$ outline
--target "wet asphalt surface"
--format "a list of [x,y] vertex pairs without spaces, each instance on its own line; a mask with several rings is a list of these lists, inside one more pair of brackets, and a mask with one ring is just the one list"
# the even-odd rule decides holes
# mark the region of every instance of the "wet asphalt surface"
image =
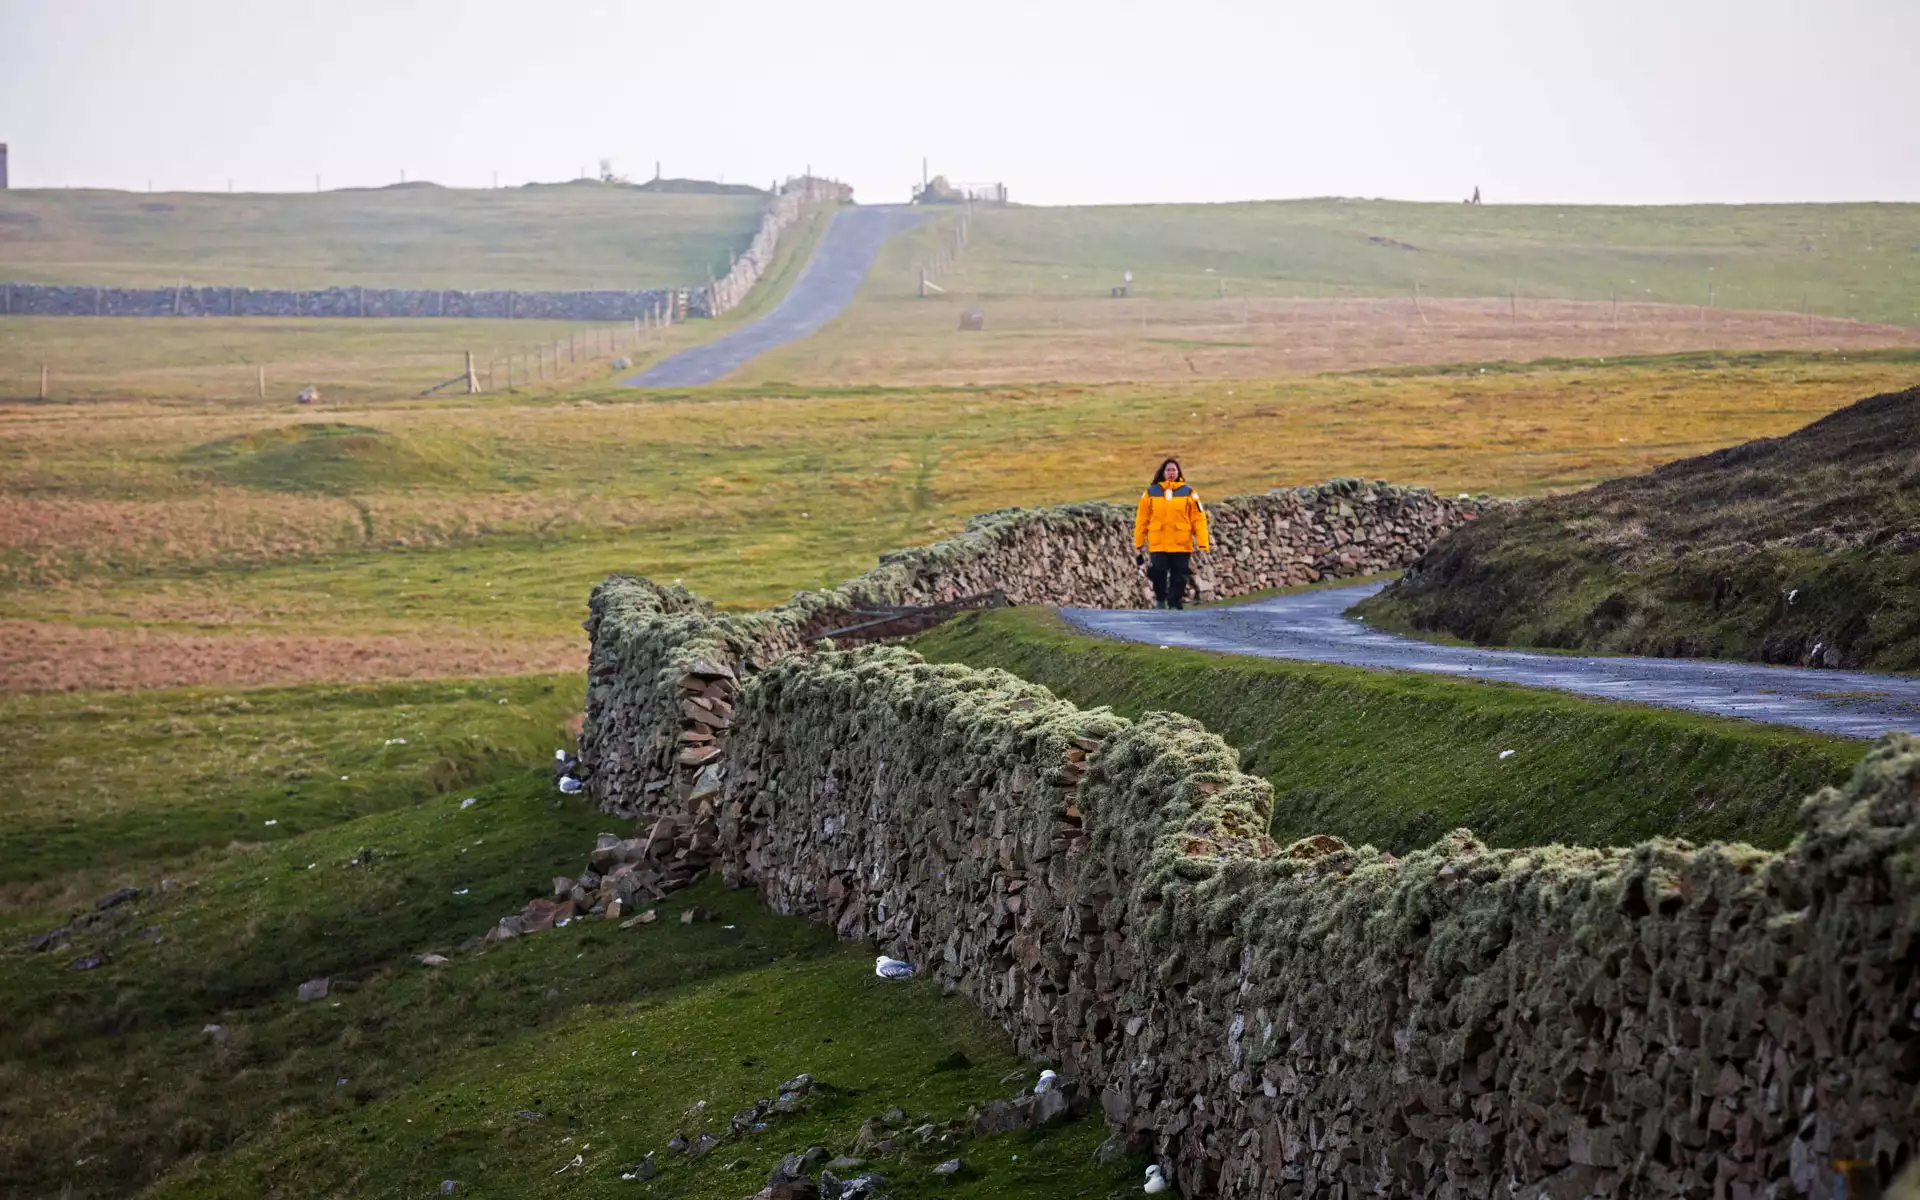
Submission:
[[1554,689],[1589,696],[1786,725],[1855,738],[1872,738],[1890,730],[1920,734],[1920,676],[1774,666],[1691,659],[1591,657],[1441,645],[1382,632],[1341,613],[1387,585],[1376,583],[1300,593],[1241,605],[1181,611],[1063,609],[1062,618],[1085,633],[1165,646],[1384,669],[1404,670]]
[[763,352],[811,334],[839,314],[854,297],[883,244],[890,236],[921,221],[925,215],[905,206],[862,206],[839,208],[793,288],[770,312],[713,342],[677,353],[622,381],[626,386],[667,388],[697,386],[716,381]]

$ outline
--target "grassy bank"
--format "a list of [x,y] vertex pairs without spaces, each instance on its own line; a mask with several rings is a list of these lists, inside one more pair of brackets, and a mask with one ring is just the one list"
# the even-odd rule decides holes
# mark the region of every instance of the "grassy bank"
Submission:
[[1359,610],[1384,628],[1491,644],[1666,656],[1713,657],[1810,666],[1900,670],[1920,669],[1920,539],[1912,524],[1920,505],[1920,387],[1861,400],[1784,437],[1763,439],[1609,481],[1587,490],[1503,508],[1440,541],[1403,579]]
[[[590,921],[476,950],[463,945],[583,864],[596,834],[627,826],[554,792],[547,767],[583,685],[578,677],[379,687],[16,699],[9,714],[0,811],[10,822],[0,863],[0,1005],[17,1018],[0,1024],[0,1194],[119,1197],[150,1186],[175,1196],[419,1196],[454,1178],[460,1195],[633,1195],[737,1200],[785,1154],[818,1143],[846,1152],[862,1122],[892,1105],[941,1122],[1019,1086],[1001,1079],[1022,1067],[1003,1034],[932,984],[883,985],[871,975],[871,946],[837,946],[830,929],[768,914],[754,895],[709,884],[659,906],[660,921],[628,930]],[[1087,1157],[1106,1132],[1095,1119],[1030,1137],[963,1145],[982,1173],[944,1196],[1104,1195],[1123,1180]],[[803,1070],[832,1086],[815,1109],[689,1163],[666,1149],[674,1131],[724,1133],[729,1115]],[[916,1149],[878,1166],[910,1189],[927,1184],[945,1151]],[[653,1150],[663,1170],[651,1185],[619,1181],[619,1174]],[[301,982],[328,977],[325,999],[300,1003]],[[141,894],[103,909],[97,902],[121,886]],[[28,938],[59,929],[51,949],[33,950]],[[716,915],[689,925],[676,918],[693,906]]]
[[1777,848],[1790,839],[1799,802],[1822,785],[1839,781],[1865,750],[1860,743],[1772,727],[1648,708],[1590,702],[1538,690],[1119,643],[1078,635],[1049,610],[1020,609],[970,615],[916,638],[914,646],[931,659],[1005,668],[1083,706],[1108,705],[1128,717],[1147,710],[1175,710],[1197,718],[1240,750],[1244,769],[1270,779],[1277,795],[1273,834],[1283,841],[1322,832],[1399,851],[1427,844],[1450,829],[1466,825],[1491,844],[1510,846],[1555,843],[1614,845],[1657,836],[1736,840]]

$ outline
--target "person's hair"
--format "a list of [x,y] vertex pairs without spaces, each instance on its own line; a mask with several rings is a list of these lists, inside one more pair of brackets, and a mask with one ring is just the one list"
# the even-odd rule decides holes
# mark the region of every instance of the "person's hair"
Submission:
[[1177,476],[1183,480],[1184,474],[1176,458],[1169,457],[1162,462],[1149,483],[1149,487],[1164,482],[1165,467],[1170,464],[1176,468]]

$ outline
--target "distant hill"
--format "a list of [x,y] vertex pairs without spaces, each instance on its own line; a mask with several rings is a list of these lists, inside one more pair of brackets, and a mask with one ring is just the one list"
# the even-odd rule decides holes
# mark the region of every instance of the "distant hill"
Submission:
[[976,208],[965,260],[967,290],[984,298],[1102,294],[1131,270],[1136,295],[1149,299],[1261,296],[1410,296],[1415,283],[1429,297],[1507,297],[1636,302],[1797,311],[1804,300],[1817,315],[1920,326],[1920,203],[1652,206],[1454,204],[1324,198],[1240,203]]
[[1816,666],[1920,670],[1920,387],[1864,399],[1785,437],[1757,440],[1581,491],[1503,507],[1436,543],[1404,578],[1359,609],[1362,615],[1387,627],[1450,635],[1478,643],[1658,655],[1716,657]]
[[728,184],[704,180],[677,178],[673,179],[657,178],[635,186],[638,191],[661,194],[681,194],[767,197],[770,192],[745,184]]
[[664,194],[624,185],[543,185],[523,188],[456,189],[419,181],[404,185],[307,193],[152,193],[51,189],[0,191],[0,281],[166,287],[183,278],[189,283],[261,287],[366,286],[529,289],[634,288],[689,285],[726,269],[729,251],[743,251],[758,227],[765,202],[748,187],[739,192]]

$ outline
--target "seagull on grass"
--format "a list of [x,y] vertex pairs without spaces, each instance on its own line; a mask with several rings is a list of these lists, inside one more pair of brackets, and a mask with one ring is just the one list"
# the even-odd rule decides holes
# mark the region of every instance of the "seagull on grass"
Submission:
[[1168,1191],[1171,1186],[1162,1169],[1157,1163],[1146,1167],[1144,1188],[1145,1194],[1156,1194]]
[[885,955],[879,955],[876,960],[875,973],[877,977],[888,980],[904,981],[912,979],[915,973],[912,965],[904,961],[891,958]]
[[1057,1080],[1057,1073],[1051,1069],[1045,1069],[1041,1073],[1033,1090],[1034,1094],[1040,1094],[1054,1087]]

